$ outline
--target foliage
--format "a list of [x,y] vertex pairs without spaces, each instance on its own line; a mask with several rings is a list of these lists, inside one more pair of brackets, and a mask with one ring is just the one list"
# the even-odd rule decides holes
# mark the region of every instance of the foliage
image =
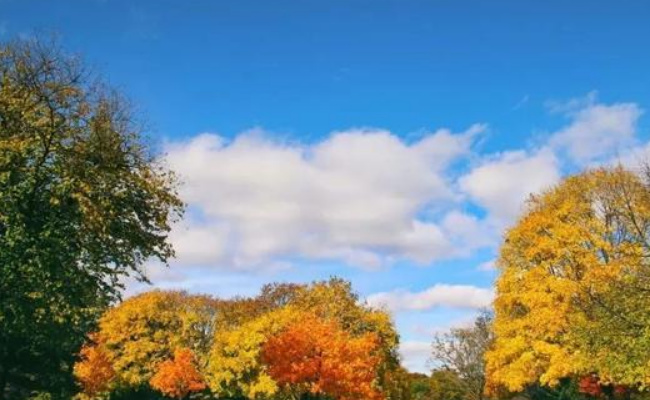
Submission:
[[169,397],[177,399],[185,399],[189,394],[203,391],[206,387],[204,379],[202,375],[197,369],[195,365],[194,355],[191,350],[184,348],[180,348],[175,351],[173,360],[166,360],[159,365],[156,372],[150,381],[151,387],[159,391]]
[[453,372],[455,379],[453,384],[464,391],[463,399],[470,400],[481,400],[485,398],[484,393],[486,379],[485,370],[484,355],[493,341],[493,336],[491,326],[493,317],[489,312],[483,311],[477,318],[471,328],[453,328],[447,333],[437,335],[434,339],[432,347],[433,351],[432,358],[440,368],[437,372],[441,377],[447,378],[447,383],[452,381],[449,372]]
[[381,359],[375,354],[379,348],[377,338],[372,332],[356,337],[341,329],[337,322],[329,320],[323,320],[312,314],[305,314],[289,325],[280,333],[268,339],[262,348],[262,360],[267,365],[268,373],[280,387],[292,395],[293,399],[299,399],[308,392],[315,395],[323,394],[336,399],[346,400],[361,399],[382,399],[381,395],[373,385],[376,378],[376,368]]
[[207,370],[207,377],[210,388],[214,393],[226,397],[235,397],[240,396],[253,399],[262,396],[272,396],[278,391],[277,383],[269,376],[261,359],[261,351],[263,345],[269,337],[276,334],[284,327],[300,317],[300,315],[294,308],[284,307],[267,313],[234,329],[216,332]]
[[430,379],[430,400],[465,400],[469,398],[468,395],[472,395],[467,388],[467,382],[464,382],[457,372],[447,369],[440,369],[432,371]]
[[311,312],[319,317],[327,320],[331,319],[339,322],[343,329],[356,336],[371,333],[375,334],[379,341],[379,349],[383,353],[377,369],[378,379],[377,385],[381,388],[383,392],[387,393],[389,388],[395,386],[395,382],[390,380],[396,377],[395,372],[400,369],[397,351],[399,339],[390,314],[382,310],[373,309],[361,303],[358,296],[353,290],[350,283],[338,278],[333,278],[327,281],[316,282],[301,288],[290,304],[295,304],[299,309]]
[[[545,385],[536,384],[530,385],[524,390],[522,394],[514,397],[515,398],[521,397],[525,399],[546,400],[585,400],[585,396],[581,394],[575,380],[570,378],[563,378],[559,380],[558,384],[552,387]],[[503,398],[509,398],[514,396],[510,395]]]
[[[213,332],[211,328],[216,311],[217,302],[205,296],[191,296],[181,292],[152,291],[129,299],[108,311],[99,321],[101,341],[96,344],[101,352],[106,355],[114,371],[114,386],[136,387],[149,383],[161,363],[169,360],[177,349],[187,348],[199,354],[205,354],[211,346]],[[84,359],[75,370],[84,367]]]
[[63,53],[52,43],[27,40],[0,45],[0,266],[0,394],[24,398],[32,390],[49,391],[53,397],[68,397],[72,387],[71,366],[87,332],[92,328],[96,318],[107,305],[119,296],[121,278],[130,274],[145,280],[141,267],[143,262],[151,257],[166,261],[173,253],[167,238],[170,223],[182,210],[182,202],[176,197],[174,176],[157,161],[143,139],[129,104],[118,93],[98,83],[95,78],[84,70],[79,60]]
[[[75,374],[88,397],[108,395],[112,399],[147,398],[152,396],[150,389],[156,389],[168,397],[183,398],[194,392],[201,392],[222,398],[281,398],[292,393],[308,398],[331,397],[335,399],[376,398],[398,399],[392,395],[400,392],[399,368],[392,356],[396,354],[397,338],[391,319],[386,313],[372,309],[360,302],[347,282],[338,279],[306,285],[274,284],[265,286],[259,297],[219,300],[206,296],[194,296],[174,291],[153,291],[133,297],[106,312],[99,321],[99,330],[82,351],[84,356],[75,367]],[[300,379],[294,382],[287,378],[290,369],[300,370]],[[92,375],[94,371],[112,371],[108,373]],[[312,352],[322,348],[318,356]]]
[[425,375],[417,373],[411,373],[405,368],[401,366],[397,368],[392,368],[381,375],[378,384],[381,383],[381,391],[386,400],[409,400],[416,399],[420,400],[424,397],[418,397],[418,391],[419,387],[417,383],[420,377],[425,376]]
[[385,378],[398,367],[396,352],[398,338],[390,317],[385,312],[372,309],[361,303],[348,282],[334,278],[328,281],[316,282],[310,285],[297,285],[275,284],[264,287],[261,296],[252,302],[238,299],[237,304],[248,310],[254,308],[252,318],[246,319],[229,307],[229,314],[238,314],[244,323],[217,330],[207,369],[207,377],[208,383],[213,392],[222,396],[240,396],[251,398],[272,396],[278,393],[279,388],[277,382],[269,375],[267,367],[261,358],[263,345],[272,337],[279,334],[293,323],[302,319],[306,313],[323,320],[334,321],[346,332],[356,338],[370,333],[377,337],[380,356],[375,372],[376,384],[382,391],[392,383]]
[[94,396],[100,393],[107,391],[115,376],[115,372],[110,359],[103,346],[99,346],[102,342],[101,338],[96,334],[89,337],[90,343],[85,344],[80,351],[80,357],[81,361],[75,364],[74,371],[75,376],[82,386],[83,392],[89,396]]
[[496,338],[494,348],[486,354],[489,385],[494,392],[500,387],[519,392],[529,385],[558,385],[563,378],[581,376],[596,372],[603,382],[647,386],[650,382],[647,368],[650,362],[650,296],[646,296],[650,288],[650,188],[647,170],[644,176],[618,167],[590,171],[568,178],[559,185],[531,199],[528,211],[507,234],[498,262],[501,273],[497,283],[495,330]]

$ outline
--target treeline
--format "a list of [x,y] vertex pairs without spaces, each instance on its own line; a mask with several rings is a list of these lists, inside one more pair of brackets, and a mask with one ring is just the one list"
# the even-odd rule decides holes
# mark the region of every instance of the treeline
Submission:
[[431,375],[410,373],[402,368],[397,353],[398,337],[389,313],[369,307],[356,295],[348,281],[332,279],[304,285],[292,284],[266,284],[257,297],[224,300],[174,291],[151,291],[126,300],[108,311],[100,318],[98,331],[91,333],[81,352],[81,358],[74,368],[74,374],[82,390],[79,399],[221,399],[386,400],[479,400],[488,398],[484,395],[485,373],[483,355],[492,342],[491,313],[482,312],[471,327],[453,329],[436,337],[432,345],[432,355],[436,365]]
[[226,300],[177,292],[153,291],[128,299],[105,313],[99,320],[98,330],[89,336],[90,340],[81,351],[81,359],[74,367],[74,372],[83,389],[83,398],[137,399],[170,398],[271,399],[375,399],[396,398],[398,389],[399,363],[396,351],[398,338],[389,315],[382,311],[370,308],[360,301],[348,282],[337,279],[307,285],[285,284],[265,285],[258,297]]

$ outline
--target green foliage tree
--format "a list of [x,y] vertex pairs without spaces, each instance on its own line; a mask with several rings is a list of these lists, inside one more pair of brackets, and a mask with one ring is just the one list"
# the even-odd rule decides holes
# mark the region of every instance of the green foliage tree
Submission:
[[121,278],[131,275],[144,280],[142,263],[154,257],[164,262],[174,254],[167,237],[171,221],[182,213],[183,205],[175,193],[175,177],[160,164],[144,140],[129,103],[116,92],[97,82],[95,77],[84,69],[79,59],[66,55],[50,42],[27,40],[0,45],[0,398],[24,398],[34,392],[47,391],[53,397],[68,397],[72,387],[71,366],[87,332],[92,328],[99,313],[119,296]]
[[467,383],[463,379],[457,372],[450,369],[439,369],[432,371],[430,379],[430,394],[428,399],[433,400],[468,400],[470,393],[467,387]]

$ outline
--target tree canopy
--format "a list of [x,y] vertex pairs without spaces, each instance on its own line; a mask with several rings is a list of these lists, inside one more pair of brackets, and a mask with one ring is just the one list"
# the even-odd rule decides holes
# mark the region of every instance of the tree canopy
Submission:
[[64,397],[71,387],[70,372],[74,356],[100,312],[119,296],[120,280],[129,275],[145,280],[141,265],[148,259],[156,258],[165,262],[174,252],[167,238],[171,221],[181,214],[183,205],[176,194],[174,176],[160,163],[144,138],[132,108],[122,95],[103,84],[83,67],[81,61],[60,51],[54,42],[23,40],[0,45],[0,398],[5,395],[21,397],[32,391],[45,390]]
[[495,317],[494,328],[496,339],[493,349],[487,353],[488,385],[493,391],[499,387],[518,392],[533,384],[553,386],[560,384],[563,378],[597,374],[602,382],[644,387],[649,384],[650,346],[650,267],[650,180],[647,171],[640,173],[616,167],[592,170],[566,179],[560,184],[531,199],[527,213],[507,233],[498,262],[501,273],[496,285]]
[[97,398],[110,394],[119,399],[119,393],[146,393],[155,391],[173,398],[185,398],[193,393],[208,393],[219,398],[266,399],[302,398],[363,399],[391,399],[399,366],[396,354],[398,339],[390,317],[384,312],[370,308],[358,299],[348,282],[336,279],[306,285],[278,284],[265,286],[257,298],[222,300],[172,291],[153,291],[133,297],[112,308],[101,317],[98,331],[91,335],[81,354],[82,358],[75,368],[75,374],[86,397]]

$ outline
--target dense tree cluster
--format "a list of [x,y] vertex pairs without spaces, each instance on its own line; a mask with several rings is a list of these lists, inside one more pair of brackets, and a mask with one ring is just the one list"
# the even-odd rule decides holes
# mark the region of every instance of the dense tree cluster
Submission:
[[129,299],[105,313],[100,319],[98,331],[90,336],[81,353],[81,359],[74,370],[86,398],[138,398],[158,393],[170,398],[184,399],[191,395],[213,398],[248,399],[300,399],[313,398],[351,400],[390,398],[391,373],[399,368],[396,354],[397,336],[390,317],[385,312],[370,308],[360,301],[347,282],[337,279],[307,285],[266,285],[259,297],[230,300],[219,300],[205,296],[195,296],[180,292],[152,291]]

